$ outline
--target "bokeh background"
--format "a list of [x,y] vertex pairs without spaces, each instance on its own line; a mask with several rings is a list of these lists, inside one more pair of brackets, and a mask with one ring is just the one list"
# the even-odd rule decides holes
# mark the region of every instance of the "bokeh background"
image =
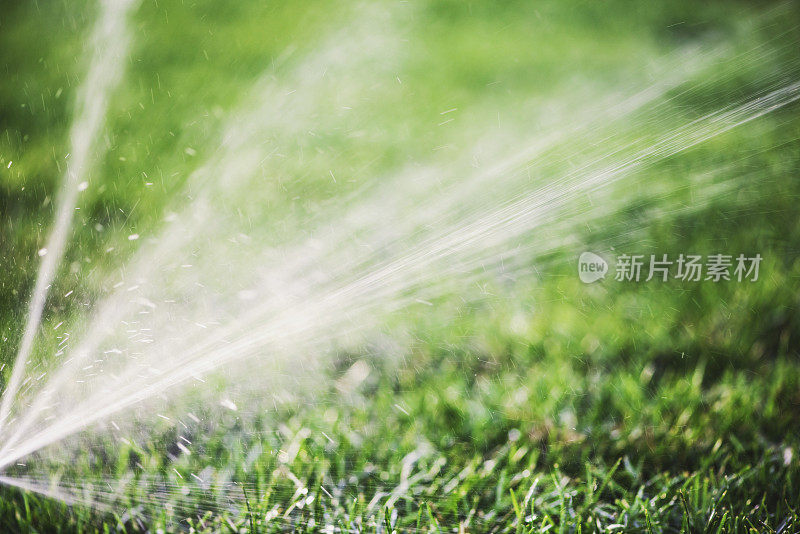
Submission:
[[[585,194],[557,216],[560,222],[526,234],[525,243],[553,242],[510,279],[495,276],[477,291],[454,284],[435,301],[388,315],[367,344],[330,352],[295,398],[259,413],[218,415],[191,456],[180,453],[173,428],[148,423],[128,445],[94,436],[79,453],[69,449],[70,465],[48,463],[43,471],[93,501],[103,483],[125,479],[108,510],[76,505],[10,487],[1,487],[0,523],[15,531],[80,531],[127,530],[399,532],[755,531],[791,532],[800,527],[800,361],[798,353],[800,107],[793,103],[675,155],[648,163],[601,197],[602,211],[590,217]],[[713,112],[800,80],[800,5],[768,2],[477,1],[357,2],[236,2],[143,0],[130,19],[132,44],[122,81],[111,98],[99,155],[80,203],[65,259],[49,295],[42,331],[66,320],[79,324],[148,235],[157,235],[167,214],[190,201],[198,186],[190,176],[220,149],[219,132],[268,86],[278,102],[261,115],[265,161],[243,187],[225,190],[225,168],[218,169],[218,219],[206,221],[211,228],[244,213],[265,247],[294,241],[312,221],[348,212],[353,196],[399,170],[448,169],[444,184],[457,186],[460,169],[493,162],[541,137],[588,125],[554,147],[529,181],[531,187],[554,181],[592,158],[628,149]],[[85,72],[95,2],[3,2],[0,17],[0,355],[8,381],[65,165],[74,94]],[[583,249],[608,254],[762,254],[760,279],[747,282],[580,283],[575,259]],[[346,66],[329,85],[306,84],[303,67],[363,31],[386,38],[362,56],[336,58]],[[661,87],[653,112],[622,113],[615,108],[654,86]],[[33,358],[50,364],[60,339],[42,335]],[[181,490],[184,473],[216,481],[189,495]],[[487,183],[486,204],[496,197]],[[277,100],[298,90],[298,99]]]

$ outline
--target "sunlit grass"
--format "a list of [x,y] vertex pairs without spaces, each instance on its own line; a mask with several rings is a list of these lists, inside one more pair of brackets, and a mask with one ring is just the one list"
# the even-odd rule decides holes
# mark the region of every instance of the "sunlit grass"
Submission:
[[[386,318],[373,345],[343,348],[322,364],[323,375],[297,378],[299,395],[262,412],[208,410],[191,455],[184,453],[176,424],[132,416],[149,428],[131,442],[81,435],[39,489],[60,481],[91,501],[112,501],[110,509],[64,503],[12,485],[30,466],[10,466],[0,502],[0,524],[19,531],[190,530],[198,531],[488,532],[681,531],[791,532],[800,525],[798,282],[800,131],[796,103],[780,110],[636,172],[613,193],[625,200],[569,229],[569,246],[548,248],[511,287],[501,278],[479,288],[480,300],[446,293]],[[474,147],[513,144],[546,128],[546,117],[568,117],[594,95],[625,98],[666,73],[653,64],[684,49],[721,47],[727,58],[700,70],[700,79],[667,92],[661,123],[593,125],[594,146],[559,144],[539,168],[543,175],[567,173],[579,157],[642,142],[755,92],[796,80],[796,8],[732,4],[635,6],[618,3],[435,3],[396,7],[402,48],[382,78],[371,68],[355,74],[375,81],[352,120],[329,92],[287,118],[301,117],[302,136],[271,140],[293,157],[279,160],[259,188],[218,193],[222,205],[269,206],[260,231],[270,235],[271,224],[288,231],[270,237],[278,242],[302,235],[304,222],[350,207],[337,200],[397,171],[469,163]],[[126,265],[137,245],[128,235],[157,235],[167,211],[192,203],[191,175],[219,149],[219,132],[265,72],[281,86],[337,27],[346,27],[366,6],[145,1],[132,20],[134,47],[124,80],[109,109],[107,149],[82,204],[64,266],[51,292],[44,328],[83,320],[87,307],[101,298],[107,278]],[[52,4],[8,7],[0,26],[2,57],[0,164],[0,319],[2,362],[13,362],[65,155],[73,92],[82,77],[81,51],[93,14],[93,5]],[[765,258],[759,283],[601,283],[586,287],[575,274],[575,252],[584,249],[612,253],[759,253]],[[36,357],[48,360],[61,340],[42,338]],[[708,199],[707,183],[727,186]],[[755,49],[769,54],[737,55]]]

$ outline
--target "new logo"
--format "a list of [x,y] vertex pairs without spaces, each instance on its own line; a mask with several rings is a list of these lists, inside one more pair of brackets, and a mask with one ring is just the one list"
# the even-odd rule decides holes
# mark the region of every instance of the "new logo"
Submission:
[[608,263],[600,256],[594,253],[586,251],[582,253],[579,258],[578,267],[579,276],[581,281],[588,284],[596,281],[604,277],[608,271]]

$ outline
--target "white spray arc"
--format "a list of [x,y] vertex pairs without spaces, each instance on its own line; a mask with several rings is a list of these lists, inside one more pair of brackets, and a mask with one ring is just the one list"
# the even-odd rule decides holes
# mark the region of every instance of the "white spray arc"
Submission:
[[29,307],[28,318],[9,381],[3,393],[0,405],[0,430],[5,423],[24,374],[25,369],[41,320],[48,292],[62,258],[69,235],[79,195],[88,185],[88,179],[93,161],[97,160],[98,138],[102,130],[109,98],[122,76],[130,40],[127,21],[127,16],[139,0],[103,0],[98,18],[89,45],[92,54],[85,80],[77,92],[74,110],[75,120],[70,131],[70,152],[59,195],[53,225],[45,247],[40,252],[42,259]]
[[[774,87],[772,91],[741,100],[687,124],[665,129],[645,143],[625,145],[589,155],[576,167],[542,184],[526,177],[563,154],[553,149],[597,136],[592,125],[582,130],[559,130],[552,136],[493,155],[494,165],[472,171],[458,179],[441,177],[455,171],[438,168],[402,170],[388,185],[356,197],[344,213],[327,221],[305,238],[270,247],[240,231],[237,225],[220,224],[210,238],[202,223],[220,214],[216,201],[221,190],[243,190],[272,153],[261,142],[272,127],[284,135],[320,118],[307,107],[328,94],[324,76],[347,76],[365,64],[374,65],[396,44],[387,32],[378,37],[350,30],[343,46],[328,46],[296,73],[304,88],[292,98],[281,84],[259,86],[260,103],[236,116],[222,135],[222,149],[195,173],[189,185],[200,187],[195,201],[172,217],[162,234],[144,243],[115,290],[99,303],[81,342],[48,379],[19,402],[18,416],[1,444],[0,469],[61,440],[162,394],[176,395],[180,385],[247,358],[268,360],[277,366],[304,365],[333,341],[349,335],[361,338],[391,313],[437,295],[441,281],[456,280],[465,285],[500,271],[507,273],[526,268],[531,257],[564,246],[565,233],[580,221],[609,214],[609,208],[574,210],[577,200],[606,191],[638,169],[665,159],[799,99],[800,85],[792,83]],[[680,77],[624,100],[625,115],[653,105],[666,91],[686,81]],[[531,232],[542,230],[555,237],[538,239],[525,248],[519,246]],[[281,117],[280,124],[258,122],[264,116]],[[3,401],[10,406],[18,390],[16,386]],[[494,187],[480,199],[474,194]]]

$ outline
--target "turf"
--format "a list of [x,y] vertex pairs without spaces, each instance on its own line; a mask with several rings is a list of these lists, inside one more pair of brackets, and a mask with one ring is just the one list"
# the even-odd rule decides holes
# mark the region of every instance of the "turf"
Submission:
[[[435,302],[436,313],[413,313],[393,319],[407,340],[398,357],[384,357],[380,347],[336,354],[326,379],[302,402],[280,406],[231,433],[236,420],[207,425],[203,448],[177,462],[170,429],[155,430],[146,441],[122,448],[111,463],[89,451],[64,470],[88,481],[131,474],[137,479],[113,511],[99,511],[7,487],[0,488],[0,525],[7,531],[54,532],[167,531],[220,532],[795,532],[800,530],[800,260],[800,181],[800,108],[795,104],[642,171],[638,200],[619,206],[612,219],[596,221],[577,231],[578,245],[542,257],[540,275],[518,281],[511,294],[475,302]],[[282,167],[282,187],[263,192],[275,219],[304,216],[340,193],[328,180],[326,162],[334,159],[346,173],[379,174],[400,164],[434,157],[429,148],[459,133],[434,128],[443,109],[476,109],[477,120],[513,113],[516,101],[554,98],[587,79],[602,87],[645,75],[650,60],[681,47],[719,42],[780,45],[771,60],[718,67],[735,71],[720,83],[669,96],[676,122],[696,117],[757,83],[764,72],[791,72],[800,36],[797,4],[721,3],[527,2],[457,2],[422,1],[409,22],[412,57],[402,70],[404,80],[374,107],[374,136],[357,141],[337,131],[309,146],[323,154],[304,168]],[[304,53],[329,26],[345,23],[360,7],[339,3],[145,1],[134,17],[134,48],[122,88],[115,94],[109,115],[107,150],[85,199],[65,263],[48,303],[47,321],[78,314],[99,296],[97,285],[78,283],[125,265],[127,234],[155,229],[197,164],[195,156],[213,150],[214,131],[262,71],[292,45]],[[94,7],[81,1],[4,5],[0,28],[0,174],[0,358],[13,361],[57,189],[70,121],[70,99],[82,73],[81,55]],[[765,258],[759,283],[604,283],[586,287],[576,276],[573,254],[575,247],[640,253],[759,253]],[[720,168],[734,189],[693,209],[658,217],[661,199],[646,189]],[[211,487],[188,498],[176,490],[173,466],[184,478],[209,467],[236,482],[247,507],[229,506],[230,489]],[[669,201],[683,206],[695,203],[691,188]],[[163,497],[146,494],[158,478]],[[110,259],[104,252],[111,243],[123,250]]]

